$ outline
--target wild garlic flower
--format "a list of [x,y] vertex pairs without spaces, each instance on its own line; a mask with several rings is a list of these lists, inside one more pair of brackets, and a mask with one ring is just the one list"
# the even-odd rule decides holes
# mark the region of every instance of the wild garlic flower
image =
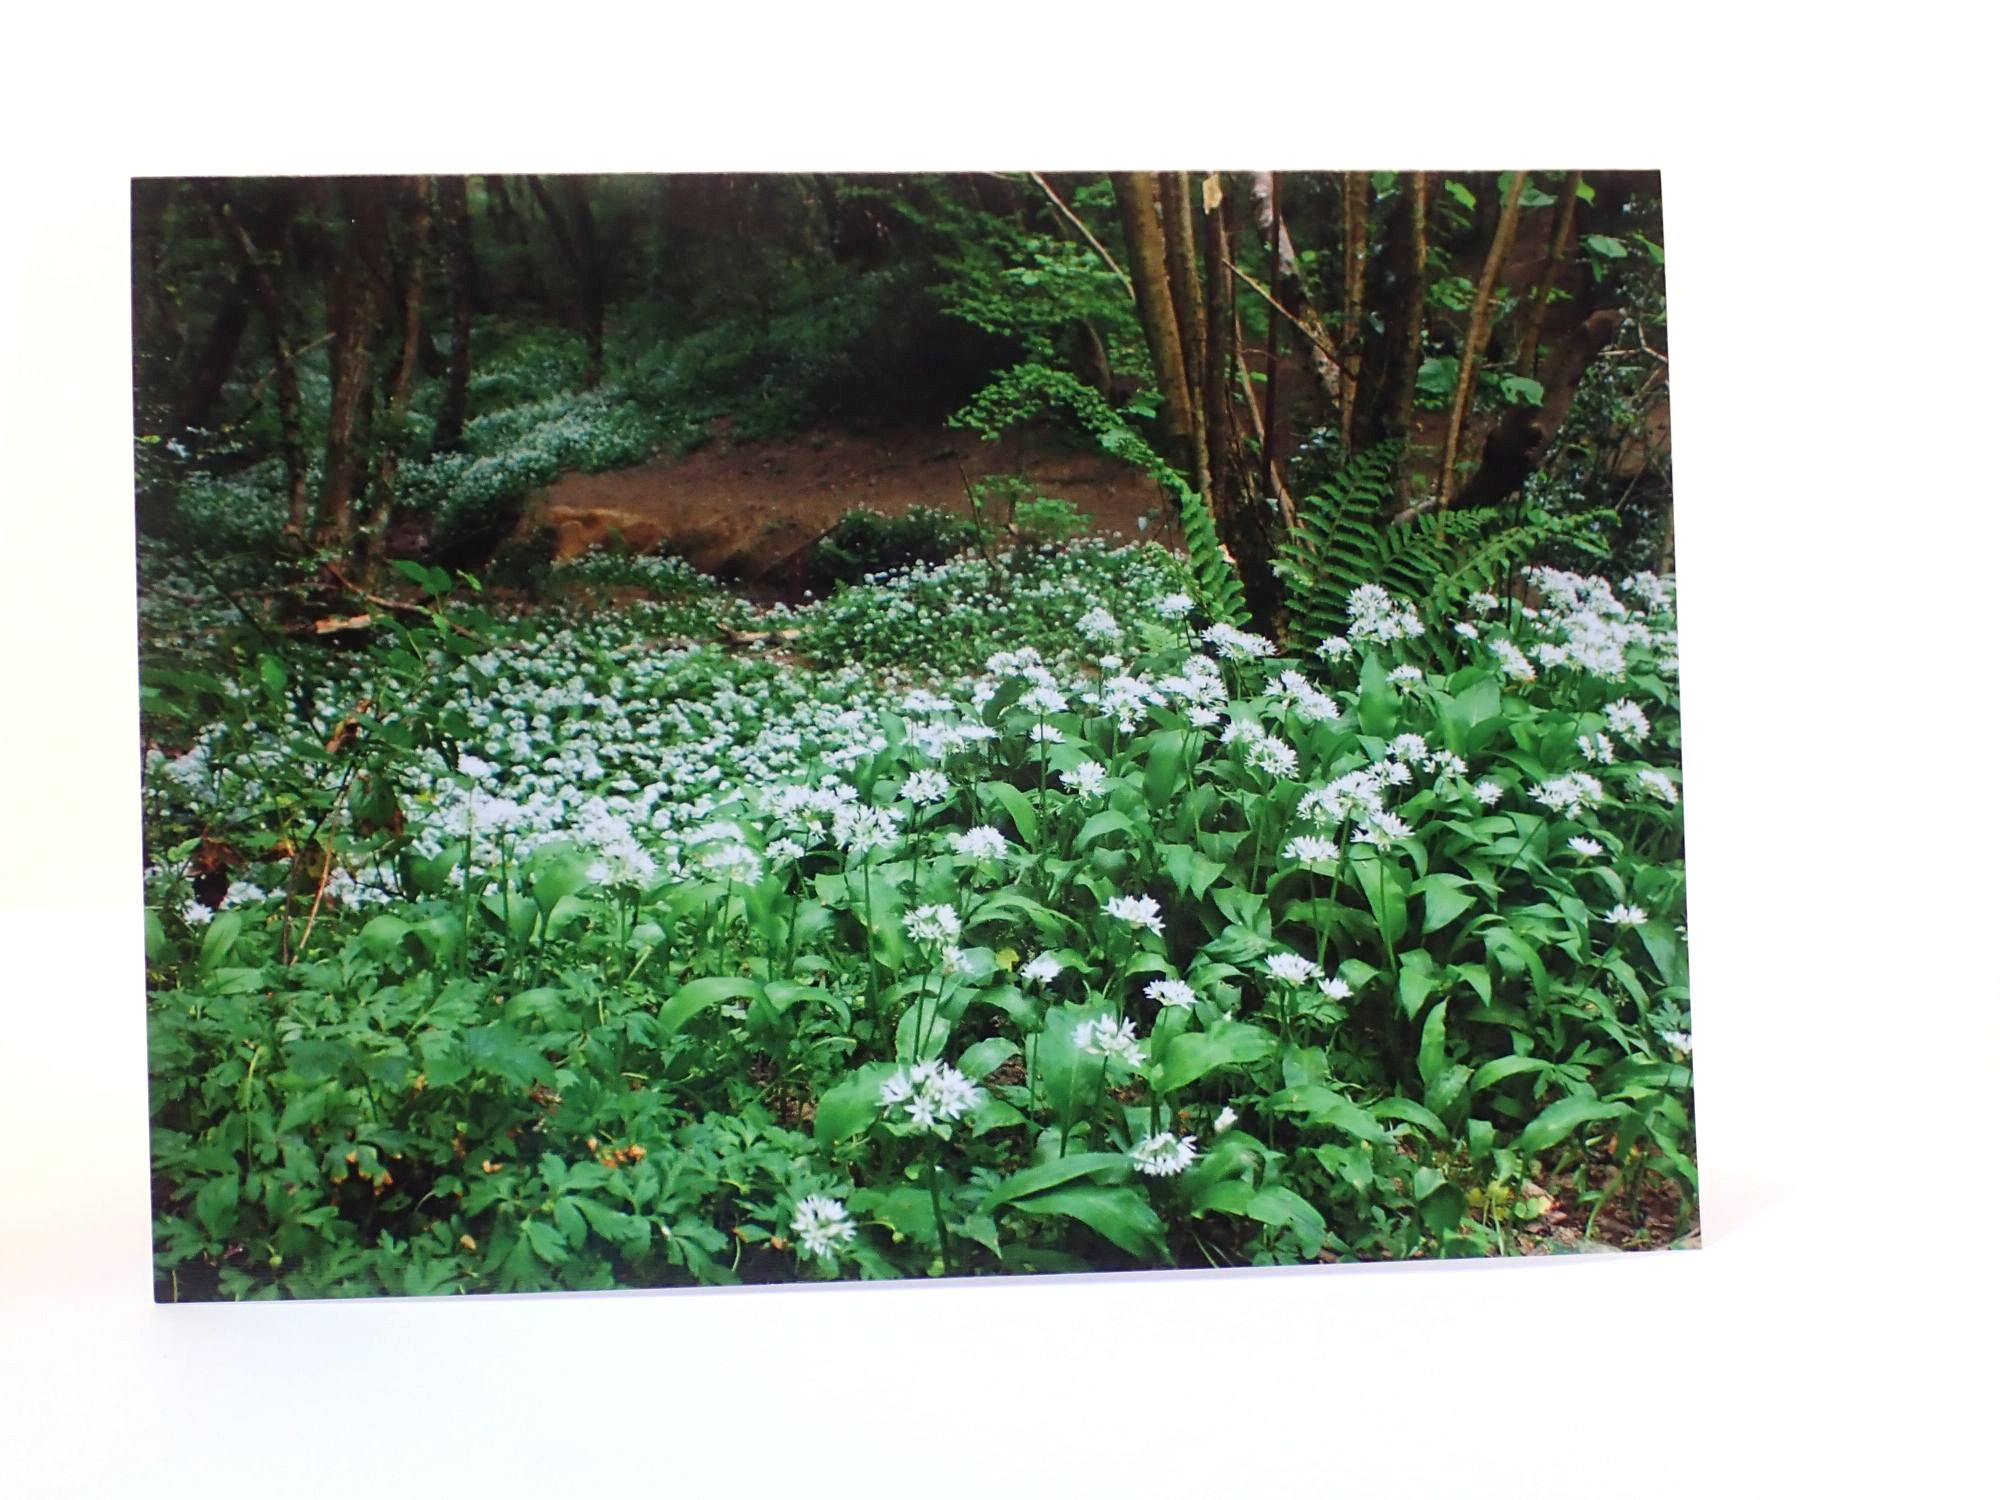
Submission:
[[1239,1117],[1233,1106],[1225,1105],[1222,1110],[1218,1112],[1213,1121],[1213,1130],[1215,1134],[1220,1135],[1228,1130],[1237,1123]]
[[1419,667],[1405,663],[1394,668],[1387,674],[1389,682],[1396,687],[1399,692],[1406,692],[1423,682],[1424,674]]
[[1046,984],[1057,978],[1062,971],[1062,964],[1053,954],[1044,952],[1028,962],[1022,968],[1021,973],[1023,978],[1032,982]]
[[1341,1002],[1352,998],[1353,992],[1352,987],[1345,980],[1336,976],[1323,978],[1318,981],[1317,987],[1322,995],[1330,1001]]
[[1202,639],[1208,642],[1225,661],[1242,661],[1270,657],[1276,652],[1275,644],[1265,637],[1241,630],[1219,621],[1203,633]]
[[1148,928],[1158,936],[1164,933],[1161,908],[1157,900],[1148,894],[1135,897],[1117,896],[1108,901],[1105,910],[1108,916],[1137,928]]
[[1482,780],[1473,786],[1472,793],[1482,804],[1489,807],[1498,803],[1504,795],[1504,790],[1499,784],[1489,780]]
[[899,836],[900,811],[890,808],[880,808],[858,803],[843,803],[833,814],[833,834],[835,842],[850,853],[864,853],[894,844]]
[[1289,777],[1296,772],[1298,765],[1298,752],[1281,740],[1267,734],[1259,734],[1251,743],[1245,754],[1245,763],[1252,769],[1266,775]]
[[1411,837],[1414,831],[1411,825],[1394,813],[1381,811],[1369,814],[1364,825],[1356,830],[1354,837],[1357,841],[1380,847],[1388,843]]
[[1163,977],[1150,982],[1144,988],[1144,995],[1164,1007],[1175,1008],[1191,1008],[1196,1002],[1196,993],[1184,980]]
[[1165,596],[1158,601],[1155,607],[1158,614],[1167,619],[1179,619],[1191,613],[1195,606],[1194,600],[1185,593],[1176,592]]
[[1285,983],[1293,985],[1304,985],[1319,977],[1323,971],[1317,963],[1300,955],[1286,952],[1280,952],[1266,956],[1265,963],[1268,971],[1276,978]]
[[950,835],[950,843],[955,853],[965,857],[977,859],[1000,859],[1007,853],[1007,841],[997,829],[989,825],[979,825],[960,833]]
[[1673,781],[1663,772],[1651,768],[1639,771],[1638,780],[1640,785],[1664,804],[1671,806],[1679,802],[1679,791]]
[[1076,630],[1087,639],[1102,641],[1118,641],[1124,633],[1115,617],[1107,610],[1100,606],[1087,611],[1076,623]]
[[1020,706],[1041,715],[1061,713],[1067,710],[1067,701],[1061,693],[1049,686],[1038,686],[1030,689],[1017,700]]
[[1684,1031],[1664,1031],[1659,1034],[1662,1041],[1677,1051],[1685,1055],[1691,1055],[1692,1043],[1690,1034]]
[[921,943],[947,944],[955,941],[961,932],[960,918],[952,907],[944,905],[927,905],[916,908],[905,915],[904,924],[910,936]]
[[1283,848],[1283,857],[1301,864],[1330,863],[1336,862],[1340,858],[1341,848],[1338,841],[1314,835],[1299,835],[1290,840]]
[[1062,731],[1054,725],[1039,722],[1029,728],[1028,737],[1032,743],[1061,743],[1065,740]]
[[1620,902],[1605,913],[1604,920],[1615,926],[1637,927],[1642,925],[1649,919],[1645,909]]
[[1619,700],[1607,705],[1604,711],[1606,719],[1613,733],[1635,746],[1646,738],[1650,731],[1648,718],[1640,706],[1628,698]]
[[1133,1147],[1129,1154],[1137,1170],[1145,1175],[1159,1177],[1178,1175],[1191,1165],[1198,1153],[1193,1137],[1176,1135],[1171,1132],[1164,1132],[1146,1138]]
[[892,1111],[900,1107],[913,1124],[942,1133],[949,1129],[945,1122],[955,1121],[978,1103],[980,1091],[958,1070],[933,1058],[902,1067],[881,1085],[879,1096],[881,1106]]
[[1585,858],[1592,858],[1603,853],[1603,845],[1596,840],[1578,835],[1568,839],[1568,846],[1572,851]]
[[1324,638],[1315,649],[1315,653],[1329,663],[1340,661],[1352,655],[1354,650],[1353,646],[1345,637],[1336,635]]
[[1103,766],[1093,761],[1081,761],[1074,769],[1060,773],[1058,779],[1078,796],[1087,801],[1103,795],[1108,785],[1108,774]]
[[1109,1013],[1080,1022],[1073,1031],[1072,1040],[1079,1051],[1088,1055],[1117,1060],[1127,1067],[1136,1070],[1144,1067],[1145,1059],[1132,1020],[1119,1021]]
[[1585,760],[1595,763],[1608,764],[1615,760],[1615,750],[1608,736],[1601,732],[1591,734],[1584,734],[1577,737],[1578,748]]
[[938,771],[926,768],[913,771],[905,780],[900,789],[900,796],[916,805],[926,805],[943,801],[950,795],[951,787],[948,778]]
[[836,1257],[840,1246],[855,1240],[857,1229],[844,1204],[836,1199],[815,1195],[799,1199],[791,1222],[799,1255],[831,1260]]

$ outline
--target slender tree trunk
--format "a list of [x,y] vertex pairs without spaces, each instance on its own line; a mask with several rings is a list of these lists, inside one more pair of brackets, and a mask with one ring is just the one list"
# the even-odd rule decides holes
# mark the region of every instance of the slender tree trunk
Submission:
[[405,251],[400,311],[401,346],[386,389],[385,420],[378,445],[372,504],[361,542],[362,577],[371,579],[384,553],[386,532],[394,510],[394,484],[401,453],[404,421],[423,337],[422,312],[432,187],[428,178],[410,178],[403,188]]
[[471,328],[475,302],[472,236],[466,181],[463,177],[440,177],[437,184],[451,320],[451,345],[445,385],[433,442],[433,452],[449,452],[458,448],[462,440],[469,382]]
[[[1263,395],[1263,419],[1260,440],[1268,481],[1276,495],[1285,497],[1281,458],[1277,450],[1281,344],[1284,322],[1272,309],[1266,308],[1267,328],[1265,351],[1266,380]],[[1269,183],[1264,201],[1273,231],[1283,231],[1279,175],[1274,172],[1264,175]],[[1269,281],[1274,289],[1279,285],[1282,267],[1279,232],[1270,232],[1271,255]]]
[[373,400],[375,344],[386,211],[381,183],[368,179],[347,179],[338,185],[338,203],[347,222],[332,264],[327,296],[331,337],[331,391],[315,539],[320,548],[348,553],[354,536],[354,508],[366,486],[368,422]]
[[600,382],[604,371],[606,290],[603,259],[589,196],[590,178],[568,175],[563,181],[577,240],[587,350],[587,364],[584,379],[585,389],[594,389]]
[[1518,223],[1520,200],[1528,175],[1526,170],[1516,170],[1503,204],[1472,306],[1467,337],[1461,355],[1459,375],[1448,424],[1437,489],[1439,509],[1448,507],[1457,488],[1454,469],[1470,406],[1471,395],[1481,355],[1489,336],[1488,322],[1493,293]]
[[1367,172],[1344,172],[1342,196],[1343,222],[1342,249],[1343,281],[1341,359],[1341,433],[1344,446],[1353,444],[1367,326],[1365,295],[1368,245],[1370,180]]
[[1582,175],[1580,171],[1571,171],[1566,176],[1557,209],[1542,276],[1532,297],[1517,359],[1517,367],[1532,379],[1539,369],[1540,341],[1546,311],[1573,227]]
[[1386,221],[1384,250],[1380,258],[1383,272],[1375,281],[1384,330],[1376,345],[1378,355],[1363,364],[1351,442],[1360,450],[1385,440],[1408,435],[1414,414],[1415,375],[1421,360],[1426,282],[1426,175],[1421,173],[1407,174]]
[[1167,278],[1165,240],[1158,216],[1157,193],[1149,173],[1113,173],[1112,178],[1127,243],[1127,261],[1133,281],[1140,320],[1163,399],[1169,461],[1185,474],[1196,474],[1196,454],[1192,444],[1193,422],[1181,339]]
[[1430,189],[1430,174],[1423,172],[1410,173],[1410,208],[1402,334],[1402,360],[1395,388],[1393,430],[1396,436],[1405,436],[1414,430],[1416,378],[1421,367],[1426,318],[1428,271],[1428,197]]
[[1197,488],[1206,498],[1212,494],[1214,452],[1207,434],[1208,413],[1203,392],[1207,366],[1205,317],[1197,269],[1194,227],[1187,174],[1172,170],[1158,174],[1160,205],[1165,246],[1168,286],[1181,339],[1181,353],[1190,397],[1191,442],[1196,455]]
[[1328,410],[1337,413],[1342,409],[1342,378],[1335,352],[1338,348],[1309,300],[1296,253],[1283,219],[1278,215],[1273,173],[1254,173],[1252,182],[1261,231],[1274,242],[1277,275],[1271,291],[1286,315],[1295,320],[1305,335],[1309,366]]
[[[288,531],[303,539],[309,522],[308,480],[301,419],[301,405],[293,357],[287,342],[282,300],[260,249],[220,188],[204,184],[203,195],[218,228],[237,259],[241,271],[247,274],[268,336],[279,423],[279,448],[287,479]],[[288,216],[292,189],[282,185],[276,188],[275,210],[271,217],[281,225]]]
[[[554,199],[539,175],[526,178],[531,192],[550,227],[561,258],[579,292],[571,319],[586,341],[585,389],[594,388],[601,377],[603,365],[603,288],[600,259],[593,220],[588,205],[587,188],[582,179],[570,177],[561,180],[568,213]],[[732,220],[741,230],[738,194],[728,194]]]
[[1253,483],[1236,422],[1232,386],[1239,359],[1235,282],[1230,270],[1230,222],[1225,180],[1217,173],[1204,185],[1203,255],[1207,274],[1204,347],[1206,363],[1202,382],[1210,473],[1218,526],[1236,558],[1248,608],[1258,628],[1276,637],[1284,594],[1274,568],[1277,516]]
[[249,271],[241,269],[226,291],[190,377],[175,408],[171,423],[171,435],[180,436],[207,427],[234,365],[251,311]]

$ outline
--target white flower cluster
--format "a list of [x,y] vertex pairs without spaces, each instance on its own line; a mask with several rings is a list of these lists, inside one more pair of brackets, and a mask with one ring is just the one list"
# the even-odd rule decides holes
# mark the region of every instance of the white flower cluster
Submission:
[[960,1071],[938,1060],[928,1059],[902,1067],[882,1084],[878,1097],[882,1108],[892,1111],[900,1107],[913,1124],[944,1133],[949,1125],[977,1106],[982,1092]]

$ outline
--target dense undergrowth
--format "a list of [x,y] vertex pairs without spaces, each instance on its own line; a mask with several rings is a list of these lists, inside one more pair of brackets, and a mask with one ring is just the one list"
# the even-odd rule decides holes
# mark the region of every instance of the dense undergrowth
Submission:
[[145,682],[148,925],[158,1266],[163,1296],[303,1296],[1244,1264],[1509,1252],[1557,1210],[1665,1201],[1688,1227],[1694,1194],[1672,585],[1534,573],[1534,605],[1484,595],[1433,628],[1375,587],[1351,593],[1345,631],[1294,654],[1191,612],[1184,564],[1161,550],[1084,543],[957,559],[862,581],[811,607],[757,612],[672,559],[597,558],[556,570],[538,608],[481,598],[469,581],[405,564],[431,600],[348,652],[292,643],[157,550],[150,555]]

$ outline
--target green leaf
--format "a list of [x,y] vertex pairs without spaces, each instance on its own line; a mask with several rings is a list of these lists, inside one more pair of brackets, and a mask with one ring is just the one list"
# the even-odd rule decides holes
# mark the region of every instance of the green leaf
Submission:
[[1085,1153],[1054,1159],[1012,1174],[1000,1182],[980,1203],[979,1212],[989,1214],[1002,1205],[1086,1176],[1108,1171],[1115,1172],[1122,1178],[1130,1175],[1132,1164],[1126,1154],[1113,1152]]
[[741,977],[715,976],[696,979],[681,987],[660,1010],[657,1023],[657,1035],[661,1043],[675,1035],[698,1013],[726,999],[754,999],[761,988],[756,981]]
[[412,931],[411,924],[389,913],[384,913],[371,918],[363,927],[359,936],[364,949],[377,963],[389,964],[401,955],[403,939]]
[[1494,1059],[1481,1066],[1472,1076],[1470,1087],[1475,1094],[1507,1078],[1527,1072],[1547,1072],[1553,1065],[1544,1059],[1530,1055],[1521,1054]]
[[1184,1033],[1173,1038],[1167,1045],[1160,1088],[1167,1092],[1182,1089],[1222,1067],[1255,1064],[1270,1056],[1277,1048],[1277,1039],[1261,1027],[1242,1022],[1224,1022],[1207,1031]]
[[1522,1131],[1515,1143],[1517,1149],[1525,1155],[1534,1155],[1563,1141],[1579,1126],[1587,1122],[1604,1120],[1626,1113],[1627,1106],[1582,1096],[1572,1096],[1554,1102]]
[[199,967],[204,971],[211,971],[227,956],[241,934],[244,924],[244,914],[239,910],[226,910],[212,918],[203,937]]
[[1151,1252],[1164,1258],[1163,1225],[1146,1199],[1130,1187],[1081,1187],[1060,1189],[1016,1202],[1019,1211],[1041,1215],[1063,1215],[1080,1221],[1125,1252],[1141,1258]]
[[1628,251],[1619,239],[1597,234],[1583,235],[1583,243],[1597,254],[1609,259],[1619,259],[1626,258]]
[[1444,1068],[1445,1059],[1447,1001],[1433,1006],[1424,1021],[1418,1055],[1418,1072],[1427,1088]]
[[898,1070],[894,1063],[882,1062],[867,1065],[851,1073],[841,1082],[821,1094],[817,1104],[814,1122],[814,1139],[823,1150],[830,1150],[842,1142],[868,1129],[881,1116],[880,1096],[882,1084]]
[[1227,866],[1200,853],[1189,844],[1159,845],[1163,867],[1181,894],[1199,899],[1225,871]]
[[998,803],[1009,815],[1021,840],[1031,848],[1039,846],[1038,819],[1029,798],[1017,788],[1003,782],[983,783],[979,789],[979,797],[985,801]]
[[1477,200],[1473,192],[1462,183],[1448,178],[1444,185],[1446,191],[1468,211],[1476,211]]
[[982,1080],[1008,1059],[1019,1054],[1020,1049],[1016,1043],[1006,1038],[990,1038],[973,1044],[962,1054],[957,1065],[960,1072],[974,1081]]
[[521,1038],[510,1024],[501,1021],[468,1029],[463,1034],[466,1059],[471,1069],[498,1077],[518,1089],[525,1090],[537,1083],[551,1086],[555,1080],[550,1065],[540,1052]]

